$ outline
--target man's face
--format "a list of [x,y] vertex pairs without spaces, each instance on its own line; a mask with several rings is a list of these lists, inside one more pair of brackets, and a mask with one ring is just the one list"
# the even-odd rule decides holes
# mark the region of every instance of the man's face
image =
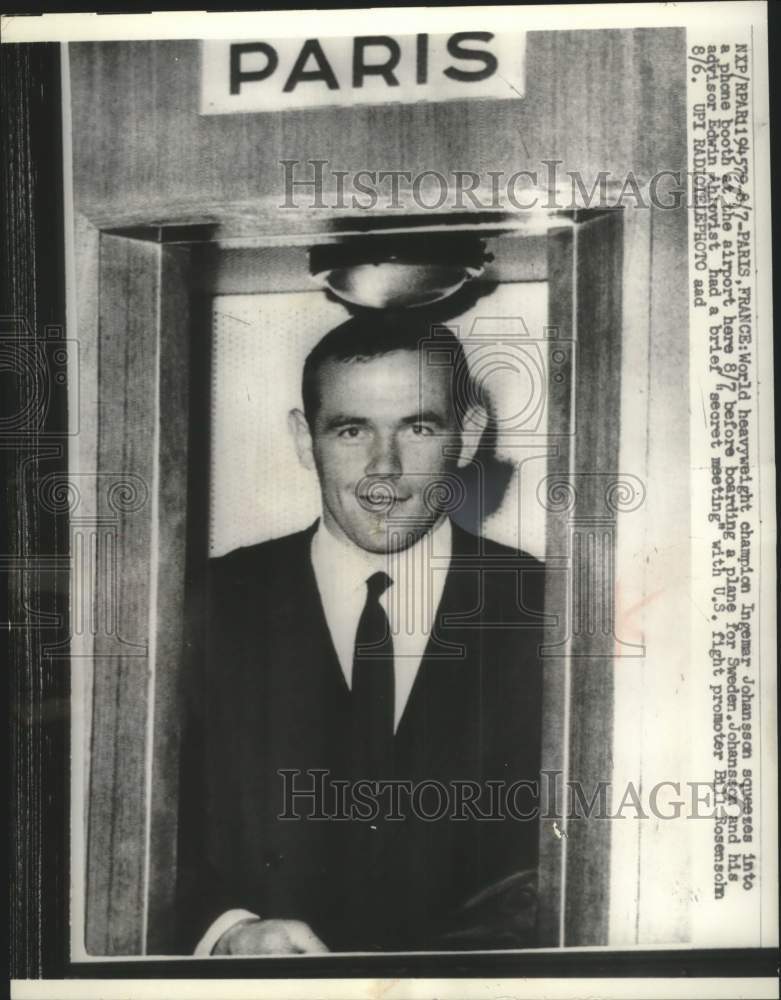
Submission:
[[301,427],[303,415],[299,413],[297,435],[300,456],[305,465],[314,464],[319,478],[325,527],[371,552],[384,552],[405,547],[428,531],[442,514],[436,505],[437,483],[454,469],[461,444],[460,430],[451,400],[451,374],[448,368],[426,368],[424,380],[420,375],[418,353],[402,349],[364,361],[327,361],[319,372],[319,405],[312,428]]

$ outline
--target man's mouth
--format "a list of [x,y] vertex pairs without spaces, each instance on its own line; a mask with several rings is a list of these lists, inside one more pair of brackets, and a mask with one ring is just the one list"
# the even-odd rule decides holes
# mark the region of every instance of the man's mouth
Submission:
[[369,510],[375,511],[387,509],[397,504],[406,502],[411,499],[411,495],[402,496],[393,494],[379,498],[375,496],[367,494],[358,494],[359,504]]
[[398,493],[391,484],[380,482],[359,491],[356,496],[361,507],[372,514],[379,514],[386,513],[398,505],[406,502],[412,498],[411,494]]

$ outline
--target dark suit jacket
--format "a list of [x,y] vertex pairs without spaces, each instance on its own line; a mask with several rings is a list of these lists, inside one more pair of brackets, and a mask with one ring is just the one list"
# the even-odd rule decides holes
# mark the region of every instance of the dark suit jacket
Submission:
[[[304,919],[332,950],[418,950],[460,947],[520,947],[533,945],[534,891],[538,829],[536,821],[475,818],[463,809],[464,818],[428,820],[409,816],[408,799],[401,799],[404,820],[379,822],[367,841],[367,824],[358,820],[278,819],[284,808],[282,769],[301,769],[296,787],[311,787],[310,770],[326,769],[330,778],[349,777],[350,695],[326,625],[309,553],[314,526],[309,530],[240,550],[211,562],[197,618],[201,627],[187,679],[189,710],[184,743],[180,824],[178,928],[182,949],[190,952],[213,919],[228,908],[244,907],[265,917]],[[537,781],[539,773],[543,567],[533,558],[464,532],[453,525],[453,557],[431,636],[395,738],[395,777],[413,783],[436,780],[452,790],[454,781]],[[429,816],[437,811],[437,796],[421,799]],[[516,807],[528,811],[532,797],[520,795]],[[492,812],[483,798],[481,813]],[[301,800],[299,816],[309,810]]]

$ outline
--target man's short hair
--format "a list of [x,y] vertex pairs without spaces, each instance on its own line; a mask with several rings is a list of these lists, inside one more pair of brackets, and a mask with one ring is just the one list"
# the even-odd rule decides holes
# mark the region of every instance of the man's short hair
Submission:
[[305,360],[302,382],[303,411],[311,428],[320,404],[319,391],[319,372],[327,361],[366,361],[395,351],[404,350],[415,352],[421,358],[421,372],[428,365],[449,367],[451,375],[451,396],[459,426],[463,426],[463,419],[468,408],[479,403],[476,386],[471,378],[465,354],[460,340],[449,327],[406,313],[402,315],[379,311],[365,317],[353,317],[330,331],[316,344]]

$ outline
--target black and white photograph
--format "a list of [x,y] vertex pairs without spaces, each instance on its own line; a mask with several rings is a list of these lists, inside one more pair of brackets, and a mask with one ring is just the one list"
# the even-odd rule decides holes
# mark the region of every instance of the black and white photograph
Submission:
[[9,404],[1,429],[9,485],[6,548],[11,715],[11,961],[14,997],[152,996],[777,996],[778,910],[775,489],[767,5],[694,3],[2,16],[6,201],[2,365]]

